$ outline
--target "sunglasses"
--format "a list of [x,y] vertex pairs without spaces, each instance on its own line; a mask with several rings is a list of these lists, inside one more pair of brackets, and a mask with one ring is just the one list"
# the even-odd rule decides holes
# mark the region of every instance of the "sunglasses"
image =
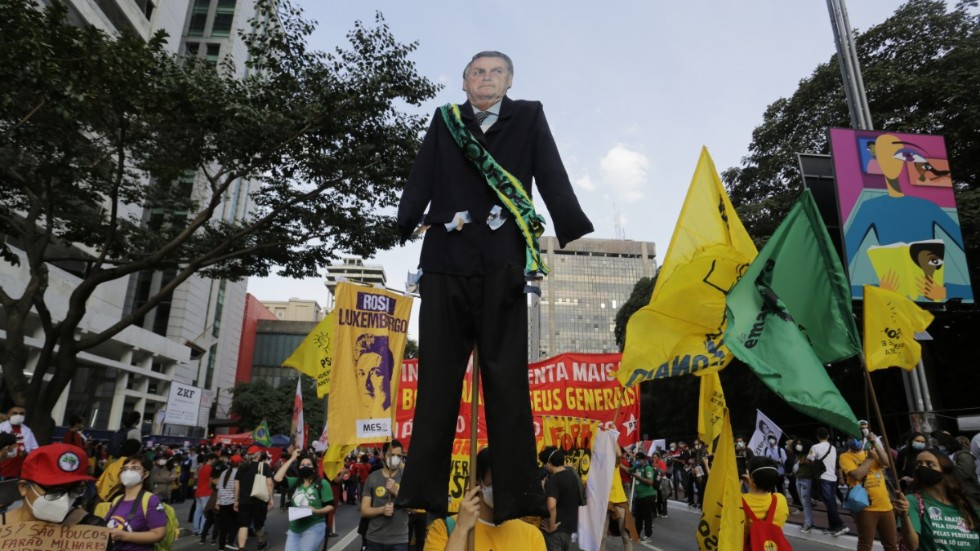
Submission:
[[53,487],[49,488],[35,483],[35,486],[44,490],[43,498],[48,501],[56,501],[67,495],[73,500],[82,497],[86,491],[86,486],[80,485]]

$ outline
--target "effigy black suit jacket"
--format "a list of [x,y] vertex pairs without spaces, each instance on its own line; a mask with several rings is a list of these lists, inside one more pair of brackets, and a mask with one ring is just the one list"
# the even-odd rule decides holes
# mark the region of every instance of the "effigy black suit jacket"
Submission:
[[[492,230],[486,222],[493,206],[502,204],[476,168],[463,154],[437,109],[400,199],[397,220],[403,244],[421,223],[430,226],[425,234],[420,261],[423,272],[442,273],[465,276],[484,275],[505,266],[525,266],[525,241],[511,214],[504,209],[507,220],[498,230]],[[547,206],[560,246],[593,232],[593,225],[579,205],[546,120],[541,102],[514,100],[503,97],[498,119],[484,134],[475,118],[469,101],[460,106],[461,116],[466,126],[501,166],[517,178],[531,196],[533,182]],[[459,230],[448,231],[445,226],[460,211],[468,211],[472,219]],[[430,210],[422,217],[428,205]]]

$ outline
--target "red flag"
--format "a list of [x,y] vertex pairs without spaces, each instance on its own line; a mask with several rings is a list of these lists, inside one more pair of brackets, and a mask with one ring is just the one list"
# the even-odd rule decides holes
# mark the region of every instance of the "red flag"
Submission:
[[294,407],[291,428],[291,437],[295,446],[301,449],[305,448],[306,439],[305,438],[305,425],[303,415],[303,404],[301,390],[301,380],[297,380],[297,385],[296,394],[294,400]]

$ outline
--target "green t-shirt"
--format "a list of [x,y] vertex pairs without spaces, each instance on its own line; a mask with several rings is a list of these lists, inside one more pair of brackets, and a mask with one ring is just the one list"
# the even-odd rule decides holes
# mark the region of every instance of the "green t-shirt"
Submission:
[[[290,490],[294,489],[290,503],[290,507],[305,507],[319,509],[324,507],[332,502],[333,498],[331,487],[326,480],[321,480],[319,484],[307,486],[297,485],[298,478],[292,477],[287,477],[288,486]],[[294,533],[300,533],[317,524],[326,522],[326,516],[314,514],[308,517],[289,522],[289,530]]]
[[649,465],[635,468],[634,471],[639,477],[650,480],[653,483],[647,484],[637,479],[634,479],[635,487],[634,495],[638,498],[653,497],[657,496],[657,482],[656,469]]
[[918,499],[915,494],[908,494],[910,523],[913,529],[919,536],[919,551],[941,551],[945,550],[968,551],[980,551],[980,531],[969,531],[957,506],[944,504],[925,494],[920,494],[923,501],[924,511],[920,522]]

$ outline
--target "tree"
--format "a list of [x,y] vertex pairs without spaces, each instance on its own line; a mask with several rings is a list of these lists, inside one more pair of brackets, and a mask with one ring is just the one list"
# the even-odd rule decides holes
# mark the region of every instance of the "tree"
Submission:
[[[980,274],[980,238],[980,217],[980,142],[977,138],[980,121],[980,16],[970,14],[970,2],[961,2],[950,11],[941,0],[910,0],[882,23],[855,36],[872,118],[877,128],[898,132],[942,134],[946,139],[973,279]],[[850,127],[850,122],[837,57],[833,56],[828,63],[821,64],[800,85],[792,97],[775,100],[765,111],[762,124],[754,129],[749,151],[739,165],[722,173],[730,195],[747,230],[760,247],[779,225],[803,187],[795,153],[829,153],[827,127]]]
[[[268,423],[271,434],[289,434],[291,426],[296,385],[295,379],[283,382],[277,387],[273,387],[267,382],[261,379],[248,383],[240,383],[234,387],[230,412],[236,418],[241,429],[247,431],[253,430],[264,418]],[[304,408],[304,423],[310,427],[311,438],[318,438],[324,426],[325,410],[322,401],[316,398],[315,380],[310,377],[303,376],[296,372],[301,377]]]
[[407,338],[406,340],[404,354],[402,359],[414,359],[418,358],[418,343],[415,339]]
[[[256,275],[312,276],[341,252],[365,257],[396,244],[397,234],[391,211],[412,164],[425,120],[399,111],[398,105],[418,105],[433,96],[438,87],[418,74],[409,56],[417,44],[398,44],[379,14],[373,28],[357,22],[348,35],[350,47],[329,53],[308,50],[305,41],[314,28],[288,0],[258,0],[251,30],[242,35],[248,50],[247,75],[238,79],[229,60],[216,66],[166,52],[162,33],[147,41],[125,34],[114,38],[92,27],[73,27],[62,4],[36,10],[34,0],[0,0],[0,195],[0,261],[23,267],[24,280],[0,287],[0,313],[6,333],[0,352],[5,387],[17,405],[31,401],[30,422],[41,440],[48,438],[54,425],[49,413],[75,373],[77,355],[104,343],[154,309],[191,275],[235,279]],[[96,332],[80,333],[89,300],[101,285],[146,271],[166,271],[170,280],[108,327]],[[47,293],[52,265],[78,277],[65,313],[53,313]],[[250,182],[250,215],[235,221],[221,215],[226,201],[242,182]],[[31,378],[25,375],[35,318],[43,328],[43,346]]]

